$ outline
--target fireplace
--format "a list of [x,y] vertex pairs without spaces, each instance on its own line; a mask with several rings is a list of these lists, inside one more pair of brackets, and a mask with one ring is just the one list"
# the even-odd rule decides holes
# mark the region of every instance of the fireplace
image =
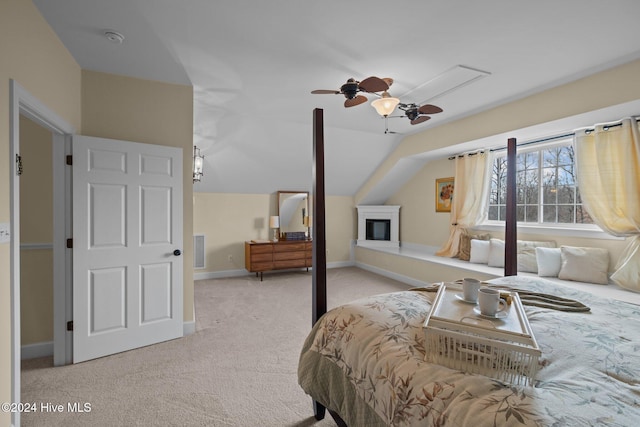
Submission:
[[379,206],[366,206],[362,205],[357,207],[358,213],[358,239],[357,243],[359,246],[380,247],[399,247],[399,212],[400,206],[389,206],[385,205]]

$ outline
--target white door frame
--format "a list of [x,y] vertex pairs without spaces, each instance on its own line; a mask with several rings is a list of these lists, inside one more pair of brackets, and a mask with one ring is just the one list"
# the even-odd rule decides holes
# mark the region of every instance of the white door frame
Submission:
[[[10,172],[10,282],[11,318],[11,400],[16,403],[21,401],[20,373],[21,369],[20,304],[20,182],[18,178],[16,157],[20,151],[19,116],[23,115],[51,132],[53,136],[54,183],[53,188],[54,242],[54,353],[61,348],[65,355],[62,361],[58,360],[58,364],[64,364],[69,355],[65,328],[66,310],[70,304],[66,304],[66,284],[67,272],[71,266],[71,258],[65,249],[66,233],[67,212],[70,206],[70,198],[64,183],[68,178],[63,164],[55,160],[63,156],[70,145],[70,139],[75,130],[72,126],[32,95],[11,78],[10,82],[9,111],[10,149],[9,157],[11,165]],[[13,412],[11,420],[12,426],[18,427],[20,423],[20,412]]]

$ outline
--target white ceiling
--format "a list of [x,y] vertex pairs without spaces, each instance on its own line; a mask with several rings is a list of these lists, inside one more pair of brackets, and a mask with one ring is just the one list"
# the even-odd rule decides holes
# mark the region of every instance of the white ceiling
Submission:
[[[204,180],[194,185],[194,191],[245,193],[270,193],[280,190],[309,190],[311,186],[312,139],[312,109],[324,109],[327,195],[354,195],[404,136],[639,58],[640,0],[482,0],[406,0],[394,2],[376,0],[324,1],[296,0],[248,0],[226,1],[196,0],[32,0],[83,69],[194,86],[194,142],[205,155]],[[350,76],[360,80],[372,75],[395,79],[389,92],[403,102],[434,103],[445,110],[427,122],[412,127],[406,118],[389,119],[389,129],[399,134],[384,134],[385,123],[368,103],[345,110],[342,95],[311,95],[313,89],[338,89]],[[487,75],[436,98],[429,98],[454,84],[445,81],[456,76],[460,66],[485,71]],[[109,28],[126,36],[120,45],[108,41],[102,33]]]

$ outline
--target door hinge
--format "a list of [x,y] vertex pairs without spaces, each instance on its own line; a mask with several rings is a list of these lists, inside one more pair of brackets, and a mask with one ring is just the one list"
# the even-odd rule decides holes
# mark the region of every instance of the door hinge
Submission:
[[73,248],[73,239],[71,238],[66,240],[66,248],[70,248],[69,249]]
[[66,158],[66,165],[70,165],[74,164],[72,162],[72,155],[67,155]]
[[16,174],[17,176],[21,176],[23,172],[23,166],[22,159],[20,155],[16,154]]
[[66,330],[69,331],[73,331],[74,329],[73,330],[74,325],[73,320],[69,321],[68,321],[66,326]]

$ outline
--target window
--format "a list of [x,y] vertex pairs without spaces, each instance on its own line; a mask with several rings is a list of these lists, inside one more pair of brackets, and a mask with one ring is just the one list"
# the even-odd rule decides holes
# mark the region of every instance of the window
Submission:
[[[576,179],[573,148],[571,139],[564,139],[551,145],[533,147],[520,150],[516,157],[516,213],[517,221],[532,225],[549,226],[555,224],[594,224],[583,207]],[[506,176],[507,162],[505,153],[494,154],[490,194],[488,220],[493,221],[504,221],[506,212]]]

